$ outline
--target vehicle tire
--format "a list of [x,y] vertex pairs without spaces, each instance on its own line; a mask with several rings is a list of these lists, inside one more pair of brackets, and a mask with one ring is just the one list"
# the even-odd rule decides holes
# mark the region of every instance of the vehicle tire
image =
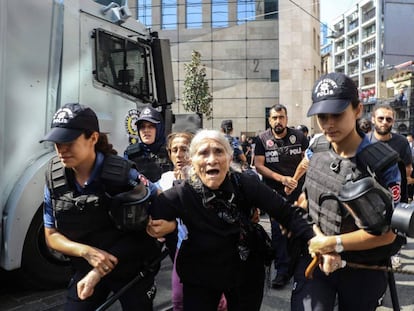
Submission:
[[36,213],[32,221],[26,236],[23,249],[22,260],[22,266],[21,273],[30,280],[31,286],[41,289],[55,289],[58,287],[65,287],[69,282],[72,272],[69,259],[62,254],[52,250],[46,245],[44,234],[43,215],[43,207],[40,207]]

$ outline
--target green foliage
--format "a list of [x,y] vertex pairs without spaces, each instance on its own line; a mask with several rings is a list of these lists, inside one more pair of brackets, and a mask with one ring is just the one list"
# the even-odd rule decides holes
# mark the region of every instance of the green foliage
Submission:
[[183,106],[186,111],[190,111],[199,114],[204,114],[208,120],[212,118],[212,108],[211,103],[213,98],[210,92],[208,83],[206,79],[206,70],[205,66],[201,64],[201,55],[198,51],[192,50],[192,61],[188,64],[184,64],[185,74],[183,97]]

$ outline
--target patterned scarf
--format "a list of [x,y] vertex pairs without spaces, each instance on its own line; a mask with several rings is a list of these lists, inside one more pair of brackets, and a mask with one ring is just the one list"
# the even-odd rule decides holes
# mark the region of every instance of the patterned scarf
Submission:
[[[240,208],[237,203],[236,195],[233,188],[232,192],[229,192],[227,187],[225,187],[226,181],[234,186],[229,179],[232,178],[231,173],[226,177],[226,179],[218,190],[212,190],[205,186],[195,172],[193,168],[191,168],[189,176],[187,180],[190,185],[202,199],[202,203],[205,208],[213,210],[219,218],[229,224],[238,224],[240,227],[240,232],[238,246],[237,245],[240,259],[246,261],[250,253],[250,249],[247,238],[248,232],[246,225],[249,221],[241,212]],[[223,189],[227,188],[227,191]]]
[[205,208],[214,211],[218,217],[224,221],[229,224],[234,224],[240,222],[240,212],[237,206],[236,198],[235,193],[231,192],[225,190],[220,188],[216,190],[212,190],[204,185],[199,177],[192,168],[190,172],[189,176],[187,180],[190,185],[202,199],[202,203]]

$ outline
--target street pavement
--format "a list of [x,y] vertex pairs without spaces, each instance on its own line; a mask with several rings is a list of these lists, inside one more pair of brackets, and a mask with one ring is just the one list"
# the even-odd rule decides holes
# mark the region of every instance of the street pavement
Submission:
[[[49,291],[37,291],[30,289],[24,288],[24,280],[20,280],[16,278],[14,273],[8,273],[2,272],[0,276],[0,311],[64,311],[63,305],[65,298],[65,289],[60,289]],[[170,288],[171,280],[170,276],[172,264],[168,256],[163,262],[159,273],[157,276],[157,285],[158,289],[154,305],[154,311],[167,311],[171,306],[170,296],[171,294]],[[261,311],[290,311],[290,294],[292,285],[292,281],[282,289],[276,290],[269,288],[265,290],[264,298]],[[397,290],[401,309],[403,311],[414,311],[414,275],[410,274],[395,274]],[[414,271],[414,239],[409,239],[407,244],[402,250],[401,255],[402,269],[407,270]],[[376,311],[393,311],[388,289],[382,305]],[[270,230],[270,225],[267,217],[262,217],[261,222],[266,230]],[[121,311],[120,304],[117,302],[106,310],[113,311]],[[274,271],[271,271],[271,279],[274,275]]]

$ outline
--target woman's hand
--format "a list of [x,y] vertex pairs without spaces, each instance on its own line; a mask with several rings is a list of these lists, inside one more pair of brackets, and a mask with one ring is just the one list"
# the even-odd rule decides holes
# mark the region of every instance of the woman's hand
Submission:
[[86,259],[90,265],[97,269],[101,276],[104,276],[112,271],[118,263],[118,259],[116,257],[105,251],[91,246],[87,246],[87,248],[82,257]]
[[77,283],[77,289],[78,297],[82,300],[83,300],[93,295],[94,289],[101,279],[102,276],[100,274],[97,268],[95,268],[92,270],[84,277]]
[[305,192],[302,192],[299,196],[297,200],[297,201],[294,202],[294,205],[297,206],[298,206],[306,210],[307,210],[308,202],[306,198]]
[[320,270],[324,272],[327,276],[328,275],[333,272],[344,267],[346,263],[342,261],[340,255],[336,253],[328,253],[330,254],[326,254],[322,255],[322,259],[319,265]]
[[45,239],[49,247],[62,253],[69,256],[80,257],[85,258],[92,267],[97,268],[98,272],[103,276],[109,273],[115,267],[118,262],[117,258],[109,253],[100,249],[93,247],[89,245],[73,241],[67,238],[59,232],[54,228],[45,228]]
[[322,233],[317,225],[313,225],[313,228],[315,235],[309,242],[309,244],[308,249],[310,254],[326,254],[334,252],[335,249],[336,241],[335,237],[331,236],[327,236]]
[[297,180],[290,176],[284,176],[282,179],[282,183],[284,186],[289,188],[293,190],[296,189],[296,188],[298,184]]
[[149,235],[155,238],[160,238],[174,231],[177,225],[175,220],[171,221],[164,220],[162,219],[154,220],[150,217],[146,230]]

